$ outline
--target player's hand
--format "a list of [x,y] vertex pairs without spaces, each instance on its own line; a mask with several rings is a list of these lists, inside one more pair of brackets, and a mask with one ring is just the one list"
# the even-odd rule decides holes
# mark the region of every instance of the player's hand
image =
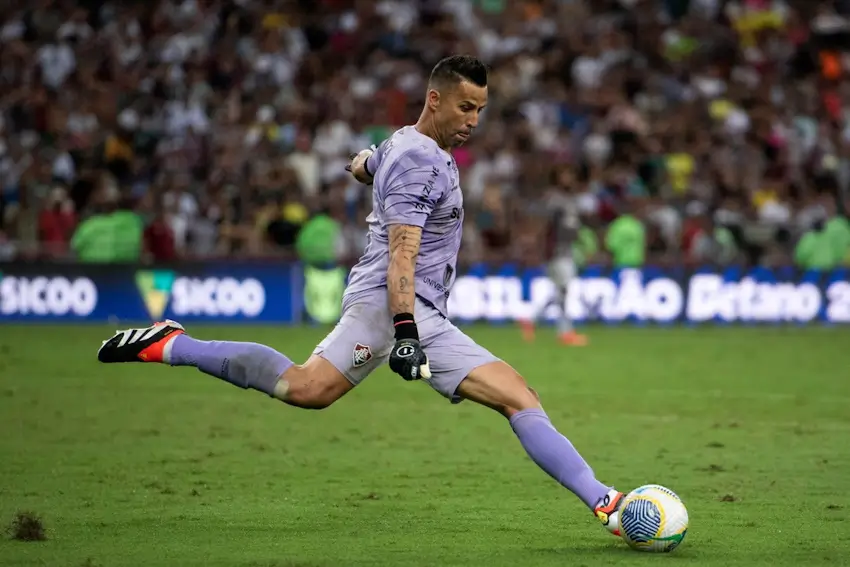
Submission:
[[351,173],[358,182],[366,184],[371,184],[373,180],[373,176],[374,172],[370,172],[366,165],[368,158],[378,149],[373,145],[368,149],[361,150],[358,154],[349,154],[350,163],[344,168]]
[[429,379],[431,374],[428,360],[417,339],[405,338],[396,341],[389,358],[389,365],[391,370],[399,375],[404,379],[408,381],[417,380],[421,378]]

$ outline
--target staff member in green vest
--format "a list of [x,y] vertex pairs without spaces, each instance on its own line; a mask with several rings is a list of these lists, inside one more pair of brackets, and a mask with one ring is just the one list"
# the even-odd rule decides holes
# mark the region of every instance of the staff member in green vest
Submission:
[[612,257],[612,262],[615,268],[638,268],[644,266],[646,251],[646,230],[643,221],[635,214],[631,210],[627,210],[617,218],[609,225],[605,239],[605,247]]
[[344,268],[338,265],[337,246],[341,232],[341,225],[323,211],[311,218],[301,229],[296,240],[296,248],[298,255],[304,266],[304,298],[306,314],[312,319],[320,323],[329,324],[336,322],[341,315],[341,305],[345,284],[346,273]]
[[798,267],[805,270],[828,270],[837,266],[840,260],[835,251],[833,237],[826,229],[826,222],[821,219],[814,223],[813,227],[802,235],[795,248],[794,259]]
[[144,227],[143,221],[139,215],[131,210],[120,207],[117,192],[112,192],[106,198],[97,213],[82,222],[77,228],[71,240],[71,248],[79,261],[89,263],[125,263],[138,262],[141,256]]

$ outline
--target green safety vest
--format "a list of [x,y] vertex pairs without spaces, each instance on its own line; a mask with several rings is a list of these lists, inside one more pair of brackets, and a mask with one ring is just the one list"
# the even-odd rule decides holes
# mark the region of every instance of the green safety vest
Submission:
[[305,265],[304,274],[305,279],[304,292],[304,300],[306,312],[311,318],[320,323],[329,324],[338,321],[341,315],[343,292],[344,294],[346,272],[343,268],[321,269]]

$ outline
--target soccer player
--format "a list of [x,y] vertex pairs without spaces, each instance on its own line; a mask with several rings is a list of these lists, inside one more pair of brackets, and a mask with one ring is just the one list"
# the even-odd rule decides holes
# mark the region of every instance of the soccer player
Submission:
[[350,163],[351,172],[359,181],[373,180],[373,210],[369,216],[369,239],[364,253],[351,273],[340,321],[301,366],[270,347],[254,343],[198,340],[190,337],[178,323],[166,320],[147,328],[120,331],[102,344],[97,357],[102,363],[149,362],[192,367],[244,389],[255,389],[292,406],[309,409],[327,408],[385,363],[405,380],[422,380],[454,403],[468,399],[503,414],[531,459],[548,474],[579,497],[611,532],[617,533],[618,517],[624,494],[600,482],[569,440],[554,428],[534,391],[516,371],[461,332],[447,317],[447,298],[455,277],[464,214],[462,193],[458,183],[458,172],[451,150],[469,140],[487,103],[487,67],[470,56],[451,56],[437,63],[430,76],[424,108],[416,125],[401,128],[375,150],[362,150]]
[[555,291],[548,301],[527,320],[519,321],[526,341],[533,341],[535,337],[535,327],[539,319],[551,305],[556,305],[558,309],[556,331],[561,342],[566,345],[575,346],[583,346],[587,344],[587,337],[575,331],[566,303],[570,284],[577,275],[577,256],[583,256],[585,245],[580,238],[581,225],[578,204],[574,189],[574,176],[570,168],[560,170],[554,189],[550,193],[546,201],[546,209],[549,213],[549,218],[546,242],[547,274],[555,286]]

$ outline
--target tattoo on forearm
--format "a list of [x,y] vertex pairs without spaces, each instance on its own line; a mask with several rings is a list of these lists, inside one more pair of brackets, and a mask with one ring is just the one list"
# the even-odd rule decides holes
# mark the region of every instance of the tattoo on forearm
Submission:
[[407,225],[392,225],[389,230],[389,248],[390,258],[387,276],[389,306],[392,314],[405,313],[412,313],[415,300],[415,294],[413,282],[415,267],[421,239],[421,228]]

